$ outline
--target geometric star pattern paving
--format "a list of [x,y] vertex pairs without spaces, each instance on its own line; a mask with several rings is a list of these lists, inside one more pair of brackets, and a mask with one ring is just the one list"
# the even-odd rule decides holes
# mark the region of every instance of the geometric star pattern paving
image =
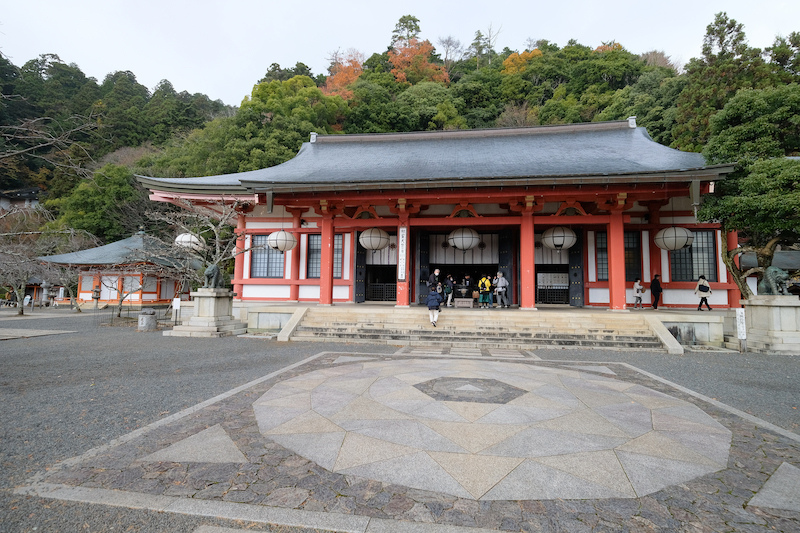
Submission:
[[413,385],[420,391],[437,400],[457,402],[503,404],[507,403],[526,393],[526,391],[499,381],[492,379],[443,377]]
[[[252,404],[262,434],[330,471],[478,500],[512,500],[634,498],[726,468],[732,433],[695,405],[652,389],[580,368],[556,368],[528,363],[441,359],[365,361],[312,371],[277,384]],[[456,400],[438,399],[417,389],[418,385],[439,380],[458,393]],[[486,403],[487,384],[495,389],[520,390],[513,399],[501,393],[496,403]],[[476,402],[463,395],[476,393]]]

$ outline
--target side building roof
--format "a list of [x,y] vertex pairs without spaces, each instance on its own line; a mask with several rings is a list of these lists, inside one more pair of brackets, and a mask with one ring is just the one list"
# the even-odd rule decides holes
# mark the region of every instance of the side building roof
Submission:
[[639,181],[658,181],[715,180],[732,169],[731,165],[706,166],[702,154],[684,152],[661,145],[652,140],[645,129],[630,121],[501,129],[320,136],[313,133],[294,158],[280,165],[255,171],[224,175],[180,179],[137,176],[141,183],[152,190],[189,193],[243,194],[270,191],[277,193],[378,188],[383,189],[476,186],[498,186],[607,183]]
[[[76,252],[39,257],[40,261],[63,265],[86,266],[112,266],[146,262],[167,267],[172,267],[182,263],[182,258],[177,257],[176,252],[156,239],[142,232],[138,232],[131,237],[105,245]],[[201,266],[198,259],[196,267]]]

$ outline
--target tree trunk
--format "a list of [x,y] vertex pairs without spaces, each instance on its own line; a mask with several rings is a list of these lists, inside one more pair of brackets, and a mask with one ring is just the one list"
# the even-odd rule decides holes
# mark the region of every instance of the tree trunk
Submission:
[[[746,281],[746,276],[752,273],[752,269],[746,273],[741,270],[740,266],[736,264],[735,258],[742,253],[742,249],[739,248],[722,253],[722,258],[728,272],[740,291],[743,299],[750,299],[753,295]],[[728,233],[724,229],[721,232],[722,250],[728,250]]]
[[24,315],[24,305],[25,287],[23,284],[22,290],[18,287],[14,287],[14,292],[17,298],[17,310],[18,308],[17,314],[21,316]]
[[760,267],[764,270],[768,267],[772,265],[775,250],[781,239],[778,236],[769,241],[762,247],[756,250],[758,265]]
[[76,312],[81,313],[82,311],[80,307],[78,306],[74,292],[71,285],[67,285],[67,289],[69,296],[71,306]]

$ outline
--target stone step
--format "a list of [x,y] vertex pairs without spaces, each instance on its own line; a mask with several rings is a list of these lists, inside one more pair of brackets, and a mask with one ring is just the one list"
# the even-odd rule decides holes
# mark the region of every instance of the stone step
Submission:
[[178,326],[170,330],[162,332],[164,336],[183,337],[191,337],[214,338],[229,336],[237,336],[247,333],[247,329],[243,328],[223,330],[209,330],[205,328],[196,328],[189,326]]
[[563,312],[527,313],[516,310],[460,309],[448,308],[442,311],[436,329],[429,325],[427,308],[346,309],[325,307],[308,309],[302,321],[293,332],[290,340],[317,341],[336,341],[354,343],[379,343],[431,347],[493,348],[528,349],[561,346],[612,348],[663,349],[663,345],[642,316],[599,313],[581,314]]
[[[307,315],[336,317],[345,314],[352,316],[364,316],[397,319],[397,318],[427,314],[428,310],[424,305],[416,308],[392,308],[388,309],[372,308],[346,308],[334,306],[325,308],[319,307],[308,308]],[[441,308],[440,312],[462,316],[499,316],[504,318],[523,317],[527,319],[546,318],[550,320],[568,319],[575,320],[587,314],[578,314],[574,312],[528,311],[517,309],[473,309]],[[643,315],[636,313],[617,314],[606,311],[596,311],[589,316],[598,319],[604,316],[611,320],[643,320]]]
[[551,342],[555,341],[574,342],[590,341],[595,342],[644,343],[661,343],[654,335],[632,335],[620,333],[586,334],[567,332],[508,332],[492,334],[480,334],[471,332],[434,329],[409,331],[396,330],[372,331],[342,331],[326,329],[308,328],[301,326],[295,331],[295,336],[335,336],[340,338],[357,339],[371,339],[375,340],[387,338],[394,339],[406,338],[429,341],[473,341],[490,340],[494,342],[523,342],[536,341]]
[[356,336],[346,335],[321,335],[295,335],[290,339],[296,341],[315,341],[322,342],[326,341],[354,343],[383,343],[395,345],[400,345],[434,347],[491,348],[517,349],[525,350],[557,346],[561,347],[570,346],[629,349],[662,349],[663,345],[657,340],[625,341],[588,338],[580,339],[563,338],[537,339],[494,339],[483,337],[476,337],[471,340],[465,338],[449,340],[438,338],[431,339],[412,335]]
[[533,329],[529,328],[522,329],[502,327],[497,328],[465,327],[444,326],[437,324],[436,330],[431,330],[431,325],[409,327],[411,328],[393,327],[386,325],[377,326],[361,325],[336,325],[325,327],[314,325],[308,325],[304,324],[296,329],[296,332],[304,332],[363,335],[421,334],[433,332],[438,336],[460,337],[465,335],[483,337],[487,336],[508,338],[513,337],[557,336],[606,337],[635,338],[655,338],[650,330],[630,330],[583,328],[566,329],[550,328]]
[[[587,321],[561,322],[539,321],[534,322],[506,320],[483,320],[467,321],[456,317],[440,315],[438,322],[442,322],[441,326],[486,330],[502,328],[509,329],[585,329],[630,330],[649,331],[649,327],[642,322],[624,323],[612,323],[592,321],[587,325]],[[400,327],[409,328],[424,326],[429,323],[429,317],[426,315],[417,317],[413,320],[396,320],[378,321],[371,317],[364,320],[359,320],[349,317],[343,320],[320,320],[314,317],[302,320],[304,324],[319,327],[362,327],[385,328]]]
[[733,336],[725,335],[723,345],[722,347],[728,349],[738,351],[740,348],[740,343],[738,338]]

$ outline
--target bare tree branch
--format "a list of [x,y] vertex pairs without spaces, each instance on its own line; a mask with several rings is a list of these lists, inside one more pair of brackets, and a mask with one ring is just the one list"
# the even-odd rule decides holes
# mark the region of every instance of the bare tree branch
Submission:
[[40,117],[22,120],[17,124],[0,126],[0,167],[19,157],[33,157],[41,159],[54,166],[75,170],[85,177],[89,174],[80,160],[93,161],[90,152],[79,141],[79,136],[97,133],[99,128],[97,115],[84,116],[75,114],[63,120],[57,120],[51,117]]

